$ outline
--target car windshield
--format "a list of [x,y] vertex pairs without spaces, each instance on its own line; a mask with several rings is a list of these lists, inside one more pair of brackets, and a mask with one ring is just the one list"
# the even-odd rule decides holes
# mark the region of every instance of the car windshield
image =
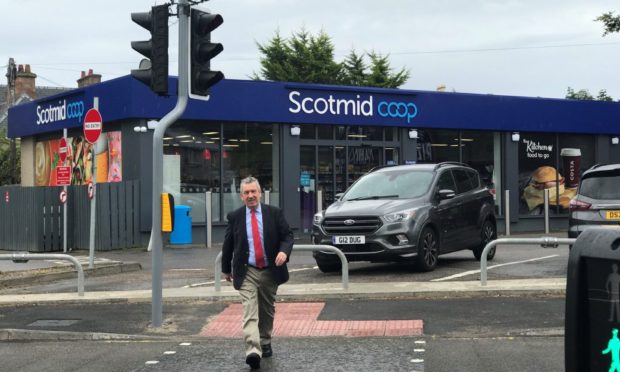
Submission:
[[617,172],[613,174],[604,174],[600,176],[591,177],[583,179],[580,187],[579,194],[595,199],[608,200],[620,200],[620,176]]
[[431,184],[433,177],[433,172],[429,171],[395,170],[374,172],[364,176],[354,183],[344,196],[342,200],[362,200],[386,198],[414,198],[425,194],[428,190]]

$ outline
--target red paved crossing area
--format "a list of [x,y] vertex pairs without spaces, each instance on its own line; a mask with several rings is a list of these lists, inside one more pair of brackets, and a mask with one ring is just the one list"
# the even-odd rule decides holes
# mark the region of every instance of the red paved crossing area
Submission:
[[[317,319],[325,304],[321,302],[317,303],[276,303],[273,337],[314,337],[337,336],[362,337],[420,336],[423,332],[423,320],[378,320],[356,321],[322,321]],[[211,337],[242,338],[242,323],[243,309],[241,304],[232,304],[206,324],[198,335]]]

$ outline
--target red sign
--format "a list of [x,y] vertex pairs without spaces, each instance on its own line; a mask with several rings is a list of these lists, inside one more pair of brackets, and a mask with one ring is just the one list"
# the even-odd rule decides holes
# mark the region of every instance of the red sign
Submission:
[[56,184],[60,186],[69,186],[71,183],[71,167],[69,166],[59,166],[57,167],[56,168],[56,175],[57,181],[56,179]]
[[60,162],[64,164],[65,160],[67,156],[67,143],[65,138],[64,137],[60,139],[59,146],[59,154]]
[[61,204],[65,204],[65,203],[67,200],[67,192],[65,190],[61,190],[59,197]]
[[85,139],[90,143],[93,144],[97,141],[102,131],[102,119],[101,115],[98,110],[93,108],[88,110],[85,116],[83,126],[83,131]]
[[92,182],[89,182],[88,185],[88,198],[91,199],[93,198],[94,194],[94,186]]

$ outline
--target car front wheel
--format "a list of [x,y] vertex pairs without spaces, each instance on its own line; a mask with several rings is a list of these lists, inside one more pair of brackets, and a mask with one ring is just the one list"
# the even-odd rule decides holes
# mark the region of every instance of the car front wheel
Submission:
[[[487,244],[497,238],[497,233],[495,224],[490,220],[486,220],[483,224],[480,234],[481,234],[481,241],[480,245],[474,248],[473,251],[475,257],[479,262],[481,259],[483,250]],[[494,257],[496,252],[496,248],[494,245],[489,251],[487,255],[487,260],[492,260]]]
[[432,271],[436,267],[438,260],[438,253],[439,245],[436,233],[431,227],[424,227],[420,236],[418,244],[418,256],[416,262],[416,268],[421,271]]

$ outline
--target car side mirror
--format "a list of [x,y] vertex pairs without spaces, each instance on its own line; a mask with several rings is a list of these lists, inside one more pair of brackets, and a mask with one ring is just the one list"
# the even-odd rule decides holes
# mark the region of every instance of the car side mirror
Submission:
[[440,189],[437,194],[439,199],[439,200],[443,200],[450,199],[454,198],[456,194],[454,190],[448,189]]

